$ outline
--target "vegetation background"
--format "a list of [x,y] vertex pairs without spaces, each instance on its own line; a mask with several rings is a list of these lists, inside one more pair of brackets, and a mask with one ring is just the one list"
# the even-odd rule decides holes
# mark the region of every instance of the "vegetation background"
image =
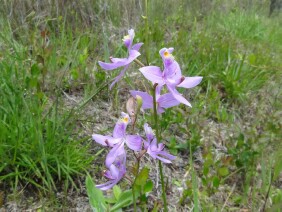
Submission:
[[[83,0],[79,1],[69,0],[1,0],[0,15],[0,205],[0,211],[11,210],[86,210],[90,209],[84,185],[86,173],[90,172],[96,182],[102,182],[103,159],[106,153],[90,139],[94,131],[100,133],[110,132],[115,121],[124,107],[124,103],[129,96],[128,90],[142,88],[143,80],[135,65],[112,92],[107,87],[118,71],[105,72],[96,65],[98,60],[107,61],[110,55],[122,56],[126,53],[120,41],[130,28],[135,29],[137,41],[149,43],[149,63],[161,66],[158,51],[164,47],[174,47],[176,58],[186,76],[203,75],[203,82],[195,89],[182,92],[192,101],[193,109],[182,105],[167,111],[161,118],[163,140],[172,153],[178,156],[174,165],[165,167],[169,184],[168,204],[171,211],[201,210],[206,211],[282,211],[282,162],[281,127],[282,25],[281,12],[277,9],[269,16],[270,0],[166,0],[148,0],[147,12],[143,0]],[[148,197],[146,204],[147,209],[157,208],[160,188],[156,188]],[[151,168],[150,177],[156,179],[153,161],[147,161]],[[123,181],[119,186],[123,189],[129,186]],[[146,20],[149,28],[149,35],[145,34]],[[139,60],[147,60],[143,54]]]

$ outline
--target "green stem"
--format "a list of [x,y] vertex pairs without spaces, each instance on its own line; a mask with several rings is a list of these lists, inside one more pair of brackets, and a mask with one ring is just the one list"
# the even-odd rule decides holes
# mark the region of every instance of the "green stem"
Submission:
[[149,65],[149,40],[148,42],[149,36],[149,31],[148,16],[148,0],[145,0],[145,52],[146,60],[146,64]]
[[135,155],[137,162],[137,169],[134,181],[132,185],[133,200],[134,206],[134,212],[137,212],[136,199],[135,193],[135,189],[134,188],[137,177],[139,173],[140,162],[140,158],[138,158],[135,154],[135,153],[133,154]]
[[[156,82],[153,87],[153,107],[154,105],[153,112],[155,114],[153,114],[155,122],[155,126],[156,134],[157,143],[161,142],[160,141],[160,136],[158,126],[158,116],[157,111],[156,94],[156,88],[158,84]],[[159,161],[159,170],[161,178],[162,190],[162,195],[164,206],[164,211],[166,212],[168,211],[167,207],[166,194],[165,189],[164,178],[163,174],[162,165],[161,161]]]

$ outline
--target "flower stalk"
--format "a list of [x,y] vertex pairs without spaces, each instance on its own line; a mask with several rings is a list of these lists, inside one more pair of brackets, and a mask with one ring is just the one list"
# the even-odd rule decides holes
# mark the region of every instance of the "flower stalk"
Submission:
[[[160,138],[158,124],[158,115],[157,110],[156,93],[156,89],[158,85],[156,82],[153,86],[153,113],[155,124],[156,135],[157,143],[161,142],[160,141]],[[162,195],[164,206],[164,211],[166,212],[168,211],[167,206],[166,194],[165,190],[164,179],[162,168],[162,164],[160,160],[159,161],[159,170],[161,179],[162,191]]]

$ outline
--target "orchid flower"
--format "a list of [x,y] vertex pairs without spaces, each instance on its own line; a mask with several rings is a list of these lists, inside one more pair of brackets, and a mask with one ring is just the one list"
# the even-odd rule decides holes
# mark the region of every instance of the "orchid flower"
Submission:
[[133,45],[133,41],[135,34],[133,29],[129,29],[131,30],[128,30],[128,35],[124,36],[123,40],[124,44],[128,50],[128,57],[126,58],[116,58],[110,57],[111,63],[107,63],[99,61],[100,62],[98,62],[101,67],[106,70],[112,70],[117,68],[124,67],[124,68],[120,73],[114,80],[110,86],[110,90],[112,88],[114,84],[120,80],[124,75],[129,66],[130,63],[134,61],[137,57],[141,55],[138,51],[143,44],[144,43],[138,43]]
[[110,165],[109,169],[106,172],[105,170],[104,176],[110,180],[104,184],[96,185],[96,187],[102,190],[106,190],[111,188],[115,185],[122,179],[126,172],[126,154],[122,154],[114,163]]
[[121,117],[116,124],[114,129],[113,132],[113,136],[106,136],[97,134],[93,134],[92,136],[93,140],[102,145],[105,146],[113,147],[108,154],[106,158],[106,162],[105,163],[108,168],[110,168],[113,163],[118,156],[125,154],[124,146],[125,142],[127,146],[131,149],[135,151],[139,151],[141,149],[142,145],[142,138],[138,135],[126,135],[126,130],[127,126],[131,121],[131,120],[128,114],[122,112]]
[[[157,113],[161,114],[162,113],[166,111],[163,109],[169,108],[175,106],[176,106],[181,103],[177,100],[175,98],[171,93],[168,93],[161,95],[161,90],[162,86],[157,86],[156,89],[156,97],[157,109]],[[142,109],[149,109],[153,108],[153,97],[146,92],[138,91],[131,90],[130,92],[133,97],[136,98],[137,95],[141,97],[143,102],[142,107]]]
[[195,87],[196,86],[202,81],[202,77],[198,76],[194,77],[186,77],[182,76],[181,70],[178,63],[175,60],[172,54],[172,53],[174,49],[172,48],[164,48],[159,51],[159,52],[162,58],[164,66],[164,68],[163,72],[162,72],[160,67],[154,66],[149,66],[143,67],[139,69],[144,76],[146,78],[151,81],[155,84],[156,82],[160,86],[166,85],[166,86],[175,99],[184,104],[190,107],[191,107],[191,105],[176,89],[176,87],[191,88]]
[[164,147],[165,147],[163,143],[160,143],[158,144],[155,136],[151,127],[146,123],[144,125],[144,129],[147,137],[147,141],[144,141],[144,147],[147,152],[152,158],[157,159],[165,163],[171,163],[171,160],[174,160],[176,157],[164,151]]

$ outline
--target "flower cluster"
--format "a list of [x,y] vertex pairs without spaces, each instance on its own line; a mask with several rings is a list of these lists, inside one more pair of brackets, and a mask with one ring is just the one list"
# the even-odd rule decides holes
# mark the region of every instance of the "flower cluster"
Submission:
[[[124,143],[132,150],[136,151],[145,152],[149,154],[152,158],[160,160],[165,163],[170,163],[176,157],[164,151],[164,145],[161,143],[158,144],[151,127],[147,124],[144,125],[144,129],[147,137],[147,141],[143,141],[142,137],[138,135],[126,135],[126,129],[131,120],[128,114],[122,112],[121,117],[116,124],[114,128],[112,136],[106,136],[98,134],[93,134],[92,136],[93,140],[102,145],[110,147],[111,149],[106,157],[105,165],[109,169],[105,172],[104,176],[110,180],[107,183],[96,186],[102,190],[106,190],[112,187],[120,181],[126,172],[126,152],[124,147]],[[142,151],[142,148],[144,142],[144,148]]]
[[[96,186],[102,190],[106,190],[112,187],[122,179],[126,172],[126,157],[125,144],[130,149],[134,151],[139,151],[149,154],[152,158],[157,159],[165,163],[170,163],[176,157],[164,151],[164,144],[158,142],[151,127],[147,124],[143,125],[147,139],[144,140],[140,135],[126,135],[126,129],[131,120],[130,116],[122,112],[121,117],[115,126],[111,137],[97,134],[92,135],[93,140],[100,144],[111,148],[106,158],[105,164],[108,170],[104,174],[109,180],[107,183]],[[162,48],[159,52],[163,62],[163,71],[160,67],[154,66],[144,66],[138,70],[143,74],[145,78],[152,82],[154,86],[154,92],[156,106],[156,110],[158,114],[165,112],[165,109],[179,105],[181,103],[191,107],[191,104],[184,98],[182,94],[177,91],[177,87],[192,88],[196,86],[202,81],[202,77],[198,76],[194,77],[187,77],[183,76],[179,65],[172,54],[174,50],[173,48]],[[120,73],[114,80],[110,86],[110,88],[122,78],[131,63],[137,59],[141,55],[139,50],[143,43],[138,43],[133,45],[133,41],[135,34],[133,29],[128,31],[128,35],[124,37],[123,42],[128,51],[128,58],[116,58],[110,57],[111,64],[99,61],[99,65],[106,70],[111,70],[123,67],[123,69]],[[154,98],[147,92],[131,90],[130,93],[136,99],[142,99],[142,109],[152,109],[154,106]],[[167,90],[167,93],[162,94],[162,90]],[[165,87],[168,89],[163,89]]]
[[107,63],[99,61],[100,62],[98,62],[101,67],[106,70],[113,70],[117,68],[124,67],[124,68],[120,73],[114,80],[110,86],[110,90],[114,85],[114,84],[118,82],[124,75],[130,64],[132,62],[139,56],[142,55],[138,52],[143,43],[138,43],[133,45],[133,41],[135,34],[133,29],[130,30],[128,30],[128,35],[124,36],[123,42],[126,47],[128,51],[128,57],[126,58],[116,58],[110,57],[110,59],[111,63]]

